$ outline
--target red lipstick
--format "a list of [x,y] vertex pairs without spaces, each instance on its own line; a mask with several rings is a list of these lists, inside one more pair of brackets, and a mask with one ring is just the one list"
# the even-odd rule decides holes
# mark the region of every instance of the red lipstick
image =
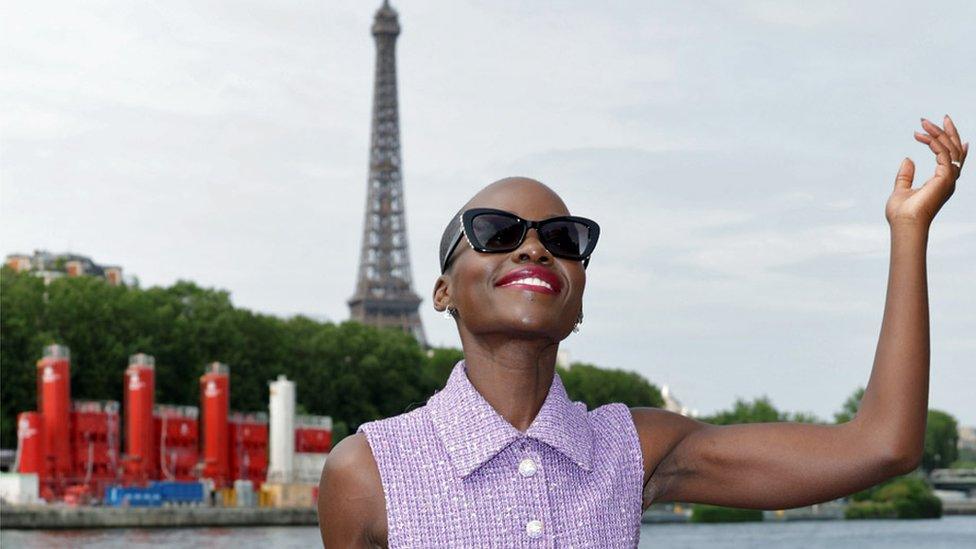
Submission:
[[558,276],[550,270],[539,266],[526,266],[514,270],[508,273],[496,282],[495,287],[509,287],[533,291],[555,295],[561,291],[562,284]]

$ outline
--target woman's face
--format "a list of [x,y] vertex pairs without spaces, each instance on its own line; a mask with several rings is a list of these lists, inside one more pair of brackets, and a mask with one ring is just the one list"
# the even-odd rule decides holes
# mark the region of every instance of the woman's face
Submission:
[[[582,262],[554,257],[540,242],[536,229],[530,229],[520,247],[513,251],[500,253],[481,253],[471,249],[464,236],[454,252],[448,271],[437,280],[434,291],[435,308],[442,311],[449,305],[458,310],[457,320],[461,331],[476,335],[506,333],[514,337],[541,338],[559,342],[571,333],[582,307],[582,297],[585,285],[585,272]],[[539,220],[569,214],[565,204],[551,189],[533,180],[521,179],[507,179],[490,185],[473,198],[465,207],[490,207],[507,211],[529,220]],[[536,278],[552,277],[553,291],[541,291],[518,285],[502,285],[504,276],[527,267],[541,269]]]

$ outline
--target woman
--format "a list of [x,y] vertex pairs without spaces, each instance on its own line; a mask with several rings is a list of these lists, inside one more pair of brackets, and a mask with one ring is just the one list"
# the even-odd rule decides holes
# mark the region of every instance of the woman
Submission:
[[929,224],[952,193],[968,151],[948,115],[942,128],[924,119],[915,139],[928,145],[938,158],[934,177],[913,190],[914,163],[903,159],[885,210],[891,233],[891,258],[884,318],[872,372],[856,418],[841,425],[774,423],[715,426],[660,409],[609,404],[588,412],[584,404],[571,402],[554,367],[558,346],[582,320],[585,268],[599,235],[596,223],[573,217],[557,194],[543,184],[522,177],[494,182],[474,196],[448,226],[441,247],[442,274],[434,284],[433,305],[456,319],[464,354],[444,387],[419,408],[391,418],[367,423],[336,446],[325,465],[320,485],[319,520],[326,547],[634,547],[638,543],[641,512],[653,502],[697,502],[748,508],[781,510],[839,498],[915,468],[921,460],[927,408],[929,347],[925,254]]

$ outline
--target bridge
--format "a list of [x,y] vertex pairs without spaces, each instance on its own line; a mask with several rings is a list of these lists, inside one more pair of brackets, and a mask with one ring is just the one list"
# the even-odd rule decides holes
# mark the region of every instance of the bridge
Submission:
[[947,490],[960,491],[969,494],[976,495],[976,469],[934,469],[929,475],[928,480],[934,488],[940,490]]

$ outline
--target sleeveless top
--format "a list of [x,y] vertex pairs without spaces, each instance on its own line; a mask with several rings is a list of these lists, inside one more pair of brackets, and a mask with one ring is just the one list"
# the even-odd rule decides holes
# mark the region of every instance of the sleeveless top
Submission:
[[629,408],[623,403],[606,404],[588,412],[584,403],[571,401],[557,372],[539,413],[524,433],[506,421],[470,383],[463,359],[456,364],[444,388],[430,397],[424,406],[396,416],[362,424],[357,431],[365,434],[377,464],[385,497],[390,548],[470,547],[581,548],[638,547],[641,525],[643,465],[638,436]]

